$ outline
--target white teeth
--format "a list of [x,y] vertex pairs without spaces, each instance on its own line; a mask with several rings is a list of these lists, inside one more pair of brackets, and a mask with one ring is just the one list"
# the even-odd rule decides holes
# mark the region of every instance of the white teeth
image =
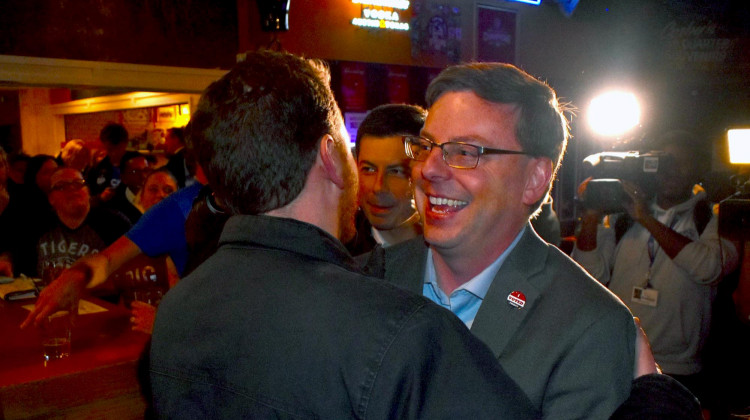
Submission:
[[442,205],[452,207],[459,207],[464,206],[468,204],[466,201],[450,199],[446,198],[440,197],[429,196],[429,202],[433,205]]

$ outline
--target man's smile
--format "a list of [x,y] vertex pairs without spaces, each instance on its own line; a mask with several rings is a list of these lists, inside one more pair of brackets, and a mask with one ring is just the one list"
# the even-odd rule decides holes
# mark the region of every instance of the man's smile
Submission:
[[460,211],[463,208],[468,205],[467,201],[429,195],[428,197],[430,205],[430,209],[434,212],[439,213],[444,213]]

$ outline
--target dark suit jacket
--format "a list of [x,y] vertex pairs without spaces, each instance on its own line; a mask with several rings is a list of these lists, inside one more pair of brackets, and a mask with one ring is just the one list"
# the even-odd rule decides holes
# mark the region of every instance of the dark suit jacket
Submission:
[[151,348],[151,378],[156,414],[164,418],[304,418],[343,419],[347,418],[508,419],[531,418],[534,414],[528,399],[505,374],[489,350],[466,330],[457,318],[423,298],[363,275],[339,241],[312,225],[289,219],[265,216],[233,216],[226,223],[217,252],[166,294],[157,314]]
[[[608,418],[628,396],[634,371],[635,328],[631,314],[624,304],[557,248],[542,241],[528,225],[526,232],[501,267],[488,291],[470,330],[489,346],[504,368],[529,396],[533,404],[549,418]],[[374,251],[369,262],[369,272],[418,294],[422,293],[428,247],[421,237],[378,251]],[[508,304],[508,295],[515,291],[523,292],[526,302],[521,309]]]
[[127,187],[121,183],[117,188],[112,198],[101,205],[106,208],[120,213],[128,219],[131,225],[136,224],[142,215],[142,212],[129,201],[126,194]]
[[184,188],[186,185],[187,176],[186,178],[186,169],[185,148],[182,148],[177,152],[169,158],[167,163],[165,166],[170,172],[174,176],[179,188]]

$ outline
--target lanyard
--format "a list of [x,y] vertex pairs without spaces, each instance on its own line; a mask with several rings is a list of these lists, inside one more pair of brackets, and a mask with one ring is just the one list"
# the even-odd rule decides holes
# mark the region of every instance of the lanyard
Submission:
[[[651,274],[651,270],[655,260],[657,251],[656,248],[656,241],[653,235],[650,235],[647,243],[647,247],[649,258],[649,265],[647,277],[647,281],[646,288],[652,288],[652,285],[650,284]],[[669,226],[669,230],[673,230],[678,221],[678,217],[675,213]]]

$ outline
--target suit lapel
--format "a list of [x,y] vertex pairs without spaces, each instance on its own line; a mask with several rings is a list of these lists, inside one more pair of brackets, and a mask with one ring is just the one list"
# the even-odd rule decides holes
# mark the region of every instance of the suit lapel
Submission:
[[427,247],[422,236],[385,249],[385,279],[398,286],[417,294],[422,295],[427,254]]
[[[496,357],[499,357],[526,317],[531,313],[545,286],[537,280],[532,282],[534,275],[544,269],[547,256],[547,247],[536,234],[529,225],[526,231],[517,245],[505,261],[496,275],[489,289],[472,325],[471,332],[491,348]],[[508,303],[508,295],[515,291],[520,292],[525,296],[525,303],[522,308],[517,308]]]

